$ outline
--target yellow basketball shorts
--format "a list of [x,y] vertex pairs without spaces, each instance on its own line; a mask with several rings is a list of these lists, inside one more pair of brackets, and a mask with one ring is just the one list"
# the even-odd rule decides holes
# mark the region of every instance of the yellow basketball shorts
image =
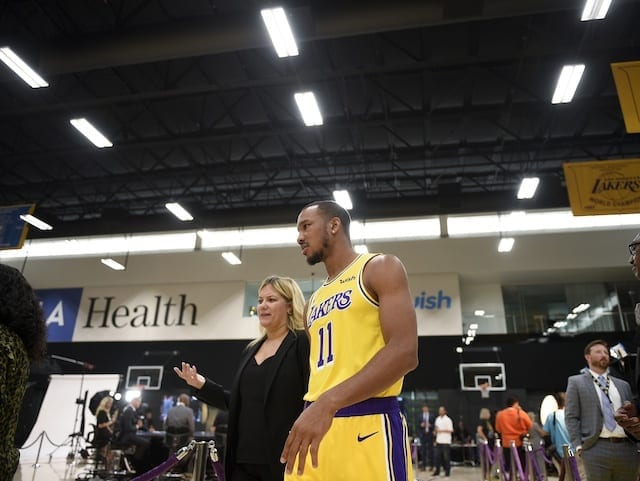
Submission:
[[297,463],[291,475],[285,475],[285,481],[352,481],[360,479],[370,481],[413,481],[411,457],[406,421],[400,410],[399,403],[395,397],[373,398],[339,410],[334,417],[331,427],[320,443],[318,455],[318,468],[312,468],[311,456],[307,455],[303,476],[297,476]]

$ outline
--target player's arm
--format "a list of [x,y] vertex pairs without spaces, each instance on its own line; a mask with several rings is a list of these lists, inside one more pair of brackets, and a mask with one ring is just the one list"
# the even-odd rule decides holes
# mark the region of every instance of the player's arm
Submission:
[[334,414],[339,409],[370,398],[381,392],[417,366],[417,321],[408,285],[407,275],[403,265],[395,256],[381,255],[372,259],[367,265],[363,274],[363,281],[367,289],[378,298],[380,323],[385,345],[358,373],[324,393],[302,413],[294,424],[287,440],[280,460],[286,463],[286,471],[291,473],[296,457],[298,456],[298,473],[302,474],[307,453],[311,453],[312,463],[315,468],[318,464],[317,456],[319,444],[331,425]]

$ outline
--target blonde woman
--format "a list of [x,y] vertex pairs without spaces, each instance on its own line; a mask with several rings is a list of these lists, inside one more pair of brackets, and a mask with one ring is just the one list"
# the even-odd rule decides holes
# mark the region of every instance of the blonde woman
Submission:
[[111,409],[113,405],[113,399],[109,396],[104,396],[101,400],[96,410],[96,429],[93,443],[99,453],[105,460],[105,464],[108,464],[110,456],[110,444],[113,433],[113,426],[116,420],[117,415],[111,416]]
[[195,366],[182,362],[181,369],[174,367],[176,374],[197,390],[196,397],[215,407],[229,411],[227,442],[225,453],[225,480],[230,481],[282,481],[284,474],[284,465],[280,463],[279,457],[292,424],[303,409],[303,397],[307,389],[309,373],[309,342],[303,325],[304,297],[297,283],[289,277],[269,276],[259,286],[257,312],[262,335],[250,343],[245,350],[230,391],[199,374]]

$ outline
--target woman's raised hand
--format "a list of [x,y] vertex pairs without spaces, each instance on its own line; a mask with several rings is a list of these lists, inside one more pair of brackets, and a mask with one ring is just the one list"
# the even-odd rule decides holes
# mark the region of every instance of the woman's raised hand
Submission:
[[202,375],[198,374],[196,366],[188,364],[189,363],[181,362],[181,369],[177,367],[173,368],[175,373],[189,385],[197,389],[201,389],[205,382],[205,379]]

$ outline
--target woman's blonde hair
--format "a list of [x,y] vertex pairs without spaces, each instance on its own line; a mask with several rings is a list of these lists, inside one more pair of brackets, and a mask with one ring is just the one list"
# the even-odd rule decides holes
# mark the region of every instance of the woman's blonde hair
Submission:
[[491,417],[491,413],[489,409],[487,408],[481,408],[480,410],[479,417],[480,419],[484,419],[489,420]]
[[[304,296],[298,284],[294,279],[288,277],[272,275],[265,278],[261,283],[259,287],[258,292],[268,285],[272,286],[276,291],[291,307],[291,312],[288,316],[287,325],[289,329],[293,331],[304,329],[304,321],[303,317],[304,313],[305,301]],[[264,328],[260,327],[261,334],[260,340],[266,333]]]
[[110,416],[110,409],[107,408],[107,404],[111,401],[112,403],[114,399],[109,396],[104,396],[101,400],[96,410],[96,417],[98,412],[102,410],[106,412],[108,416],[109,418]]

